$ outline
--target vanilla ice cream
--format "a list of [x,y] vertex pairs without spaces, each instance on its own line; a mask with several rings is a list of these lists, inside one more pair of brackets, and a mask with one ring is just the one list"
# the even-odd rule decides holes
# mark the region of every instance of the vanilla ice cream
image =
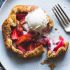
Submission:
[[39,8],[33,11],[28,13],[25,19],[26,22],[30,30],[31,29],[41,33],[44,28],[46,28],[47,25],[49,21],[47,15],[42,9]]

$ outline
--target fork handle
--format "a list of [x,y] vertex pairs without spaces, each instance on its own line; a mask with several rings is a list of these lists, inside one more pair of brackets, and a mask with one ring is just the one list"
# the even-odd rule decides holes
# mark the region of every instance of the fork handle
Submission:
[[1,63],[0,64],[0,70],[6,70]]

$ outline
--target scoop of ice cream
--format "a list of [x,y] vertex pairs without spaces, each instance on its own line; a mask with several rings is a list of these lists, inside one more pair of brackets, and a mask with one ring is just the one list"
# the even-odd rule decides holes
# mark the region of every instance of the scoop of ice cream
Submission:
[[47,14],[41,9],[39,8],[33,11],[28,13],[25,19],[26,22],[29,28],[29,29],[34,30],[40,33],[41,33],[44,28],[46,28],[48,21]]

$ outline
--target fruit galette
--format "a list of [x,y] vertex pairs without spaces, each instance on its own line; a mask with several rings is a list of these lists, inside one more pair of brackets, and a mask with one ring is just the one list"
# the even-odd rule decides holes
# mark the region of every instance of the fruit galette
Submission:
[[4,41],[6,47],[16,53],[24,58],[36,57],[37,56],[41,55],[44,51],[45,48],[43,47],[47,46],[48,54],[48,58],[50,58],[58,56],[60,52],[64,51],[64,52],[66,51],[68,46],[68,42],[65,42],[63,38],[61,37],[60,37],[58,42],[56,43],[56,47],[52,50],[49,48],[52,46],[50,42],[50,39],[44,35],[51,30],[53,26],[53,22],[51,18],[47,15],[47,12],[36,6],[30,5],[18,5],[14,7],[11,12],[9,16],[4,22],[2,26],[2,30]]
[[36,6],[30,5],[18,5],[14,7],[11,12],[9,16],[4,22],[2,26],[2,31],[5,44],[6,47],[16,53],[24,58],[36,57],[37,56],[41,55],[44,51],[44,45],[42,44],[46,44],[48,43],[47,41],[44,43],[42,43],[38,40],[41,40],[39,39],[44,37],[42,36],[44,32],[45,28],[48,32],[49,31],[51,30],[53,26],[53,22],[49,16],[48,17],[47,12],[43,11],[43,10]]

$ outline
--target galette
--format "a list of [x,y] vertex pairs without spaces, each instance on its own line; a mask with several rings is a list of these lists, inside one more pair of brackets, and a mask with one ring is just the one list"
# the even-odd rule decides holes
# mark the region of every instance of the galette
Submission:
[[22,58],[27,58],[36,57],[42,54],[43,53],[45,48],[44,47],[45,45],[49,45],[49,41],[48,40],[44,43],[40,41],[43,37],[44,39],[44,36],[43,36],[46,31],[48,32],[49,31],[52,29],[54,24],[52,20],[47,14],[47,12],[40,8],[36,6],[30,5],[18,5],[16,6],[12,9],[10,14],[7,19],[3,22],[2,28],[2,32],[4,41],[6,48],[12,51],[20,56],[24,57]]

